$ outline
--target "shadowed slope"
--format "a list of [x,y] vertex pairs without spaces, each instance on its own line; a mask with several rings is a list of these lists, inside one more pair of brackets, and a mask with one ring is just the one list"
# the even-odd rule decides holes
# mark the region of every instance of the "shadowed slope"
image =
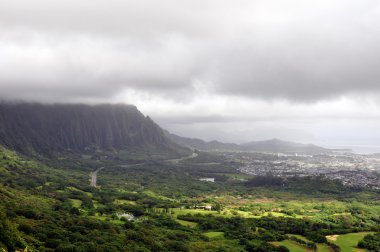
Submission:
[[114,149],[119,150],[125,150],[137,148],[164,149],[175,151],[179,147],[168,139],[164,134],[160,127],[152,121],[149,117],[145,117],[135,106],[127,105],[91,105],[74,104],[70,105],[64,104],[45,105],[24,103],[2,103],[0,106],[0,144],[25,154],[30,154],[34,152],[42,154],[51,154],[55,152],[70,151],[80,152],[93,149],[110,150]]

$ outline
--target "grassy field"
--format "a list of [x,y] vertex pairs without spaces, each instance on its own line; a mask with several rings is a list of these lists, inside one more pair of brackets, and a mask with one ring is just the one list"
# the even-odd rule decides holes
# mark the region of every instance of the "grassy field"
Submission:
[[196,214],[204,214],[204,215],[208,214],[215,215],[219,215],[217,211],[208,211],[201,209],[186,209],[174,208],[170,210],[175,213],[174,214],[175,217],[179,215]]
[[176,219],[177,222],[182,225],[185,226],[192,228],[196,227],[197,225],[197,223],[188,221],[180,220]]
[[[321,243],[317,243],[317,252],[332,252],[332,250],[327,244]],[[310,240],[309,240],[305,237],[300,235],[290,234],[292,236],[297,237],[297,238],[307,242],[310,242]]]
[[317,252],[333,252],[333,250],[326,244],[318,243],[317,246]]
[[[289,252],[311,252],[312,250],[301,245],[294,241],[288,240],[283,240],[285,241],[277,242],[272,242],[272,244],[277,245],[282,245],[286,247],[291,251]],[[332,249],[326,244],[317,244],[317,252],[332,252]],[[297,236],[297,237],[306,241],[307,241],[307,239],[301,236]],[[344,252],[343,249],[342,252]]]
[[288,234],[291,236],[297,237],[297,238],[307,242],[310,242],[307,238],[301,235],[293,234]]
[[341,252],[353,252],[364,251],[357,248],[357,245],[360,240],[364,238],[367,234],[371,234],[371,232],[361,232],[359,233],[353,233],[345,234],[341,235],[327,236],[327,239],[332,242],[339,246],[341,248]]
[[205,232],[204,235],[211,239],[224,239],[224,232]]
[[136,205],[136,202],[135,201],[127,200],[119,199],[115,199],[113,203],[117,205],[122,205],[127,204]]
[[145,190],[144,193],[149,196],[157,199],[163,200],[174,201],[173,199],[160,195],[150,190]]
[[273,245],[278,246],[282,246],[280,245],[287,247],[290,251],[291,252],[308,252],[312,250],[306,248],[295,242],[290,240],[283,240],[285,241],[277,242],[272,242]]
[[[265,216],[282,217],[291,217],[283,213],[277,212],[265,212],[259,215],[256,215],[250,212],[238,210],[230,208],[226,208],[220,212],[216,211],[211,211],[200,209],[186,209],[174,208],[170,211],[174,212],[174,216],[192,214],[192,215],[197,214],[202,214],[206,215],[210,214],[215,216],[230,217],[235,217],[237,216],[245,218],[260,218]],[[295,218],[301,218],[304,216],[300,215],[299,216],[295,216]]]
[[[219,212],[217,211],[212,211],[200,209],[182,209],[176,208],[171,210],[174,212],[175,216],[180,215],[193,214],[191,215],[198,214],[202,214],[207,215],[209,214],[217,216],[230,217],[234,217],[238,216],[246,218],[262,217],[260,216],[256,216],[249,212],[242,211],[231,209],[223,209],[225,210]],[[273,216],[282,216],[282,214],[280,213],[273,213]],[[266,216],[269,214],[267,213],[261,216]]]

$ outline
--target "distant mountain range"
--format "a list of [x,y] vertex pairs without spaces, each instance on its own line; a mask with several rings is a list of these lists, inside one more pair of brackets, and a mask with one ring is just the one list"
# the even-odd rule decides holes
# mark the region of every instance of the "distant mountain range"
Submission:
[[258,152],[291,153],[327,153],[333,151],[333,150],[321,147],[311,144],[304,144],[285,141],[277,139],[273,139],[264,141],[254,141],[242,144],[226,143],[215,141],[206,142],[206,141],[200,139],[192,138],[181,137],[177,135],[169,133],[168,131],[165,131],[166,135],[173,141],[181,145],[186,146],[190,148],[205,151],[245,151]]
[[182,137],[163,130],[152,120],[141,113],[134,105],[106,105],[63,104],[45,105],[34,103],[0,103],[0,144],[24,154],[37,154],[50,155],[62,152],[81,153],[103,150],[107,151],[130,150],[139,149],[146,152],[154,150],[178,155],[191,152],[188,148],[204,151],[241,151],[299,153],[326,153],[332,150],[309,144],[303,144],[284,141],[276,139],[238,144],[215,141],[206,142],[200,139]]
[[235,151],[239,149],[240,147],[239,145],[232,143],[225,143],[214,140],[214,141],[207,142],[203,140],[195,138],[191,138],[183,137],[173,134],[168,131],[164,131],[166,135],[166,136],[174,142],[183,146],[190,147],[188,148],[206,151]]
[[286,152],[301,153],[324,153],[331,152],[332,150],[311,144],[305,144],[286,141],[281,140],[277,139],[270,139],[272,140],[250,142],[240,145],[244,149],[249,151],[266,152],[281,152],[288,153]]

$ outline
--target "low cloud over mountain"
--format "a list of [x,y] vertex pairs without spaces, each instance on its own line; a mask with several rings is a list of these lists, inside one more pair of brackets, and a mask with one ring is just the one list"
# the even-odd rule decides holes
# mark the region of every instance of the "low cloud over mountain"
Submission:
[[[377,56],[380,43],[379,24],[380,4],[376,1],[344,1],[340,0],[307,2],[297,0],[285,1],[224,1],[208,0],[199,2],[166,0],[155,2],[143,0],[83,1],[7,1],[0,2],[0,98],[7,100],[20,100],[50,102],[83,102],[87,103],[120,102],[137,104],[146,113],[154,116],[169,128],[174,130],[183,117],[194,118],[216,118],[211,123],[217,128],[225,129],[238,118],[246,118],[242,123],[248,123],[266,118],[273,124],[283,120],[284,114],[291,122],[281,129],[287,128],[291,131],[299,131],[309,118],[323,118],[323,124],[340,124],[335,119],[332,123],[329,118],[342,118],[352,125],[360,122],[359,117],[379,118],[380,60]],[[305,135],[311,135],[306,141],[312,139],[323,140],[327,134],[310,129]],[[233,119],[228,122],[220,122],[220,117]],[[370,130],[363,124],[360,131]],[[191,134],[197,129],[193,127],[186,134]],[[202,122],[194,120],[185,126]],[[285,132],[272,137],[283,137]],[[303,118],[294,122],[293,117]],[[206,102],[209,109],[203,109]],[[362,111],[355,111],[359,105]]]

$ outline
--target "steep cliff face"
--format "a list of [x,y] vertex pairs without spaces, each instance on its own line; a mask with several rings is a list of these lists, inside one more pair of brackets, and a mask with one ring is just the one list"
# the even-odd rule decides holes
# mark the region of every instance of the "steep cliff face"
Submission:
[[25,103],[2,103],[0,106],[0,144],[25,154],[35,152],[44,154],[65,151],[76,151],[80,152],[95,148],[107,150],[112,149],[117,149],[121,150],[135,148],[162,148],[175,151],[178,146],[172,143],[164,134],[161,128],[148,117],[145,117],[135,106],[127,105],[98,105],[92,106],[88,105],[76,104],[71,105],[65,104],[46,105]]

